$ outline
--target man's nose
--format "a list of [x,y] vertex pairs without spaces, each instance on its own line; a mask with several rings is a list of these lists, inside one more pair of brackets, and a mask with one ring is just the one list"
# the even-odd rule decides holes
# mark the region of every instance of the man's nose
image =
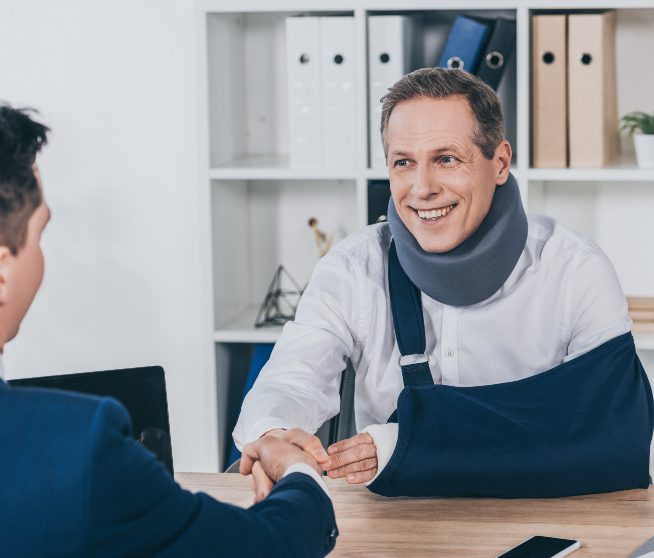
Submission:
[[437,171],[428,165],[420,164],[417,167],[414,177],[415,179],[412,188],[413,194],[420,198],[426,199],[439,193],[442,189],[438,180]]

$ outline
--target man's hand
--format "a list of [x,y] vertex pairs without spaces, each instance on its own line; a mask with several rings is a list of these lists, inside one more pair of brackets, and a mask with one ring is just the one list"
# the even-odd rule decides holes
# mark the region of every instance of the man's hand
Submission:
[[255,504],[265,499],[273,488],[274,484],[270,478],[266,475],[260,462],[256,461],[252,467],[251,476],[251,488],[254,493],[254,502]]
[[363,432],[345,440],[340,441],[330,446],[328,450],[330,457],[328,462],[323,464],[323,468],[330,478],[337,478],[346,477],[347,482],[353,484],[365,483],[376,476],[378,466],[377,457],[377,449],[370,434]]
[[296,445],[272,435],[267,435],[245,446],[242,453],[239,470],[242,475],[252,475],[253,489],[255,493],[255,501],[259,501],[267,497],[274,483],[278,482],[290,466],[299,463],[305,463],[311,466],[320,474],[321,470],[315,459],[305,451]]
[[266,433],[261,437],[272,436],[278,438],[289,443],[293,444],[306,452],[310,455],[320,464],[324,463],[330,458],[323,447],[321,441],[315,436],[298,428],[294,428],[289,430],[281,429],[274,429]]

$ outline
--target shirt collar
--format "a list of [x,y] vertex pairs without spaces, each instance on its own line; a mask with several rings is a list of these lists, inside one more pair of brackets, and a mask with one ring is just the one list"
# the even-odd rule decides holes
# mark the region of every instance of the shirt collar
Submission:
[[2,356],[0,353],[0,380],[4,380],[5,378],[5,376],[3,364]]

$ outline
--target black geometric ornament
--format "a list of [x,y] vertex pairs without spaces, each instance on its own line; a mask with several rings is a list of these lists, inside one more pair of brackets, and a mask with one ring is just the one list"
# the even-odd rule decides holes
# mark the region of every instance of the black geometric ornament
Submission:
[[[278,326],[284,325],[286,322],[294,319],[298,303],[304,290],[298,284],[284,267],[281,264],[277,269],[271,282],[261,307],[260,308],[255,323],[255,327]],[[292,285],[293,289],[286,289],[282,288],[282,278],[287,279]]]

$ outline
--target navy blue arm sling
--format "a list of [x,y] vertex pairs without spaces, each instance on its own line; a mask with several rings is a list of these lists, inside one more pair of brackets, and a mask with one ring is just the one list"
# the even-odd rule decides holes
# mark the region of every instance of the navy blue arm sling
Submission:
[[649,487],[649,454],[654,422],[654,408],[650,384],[636,352],[631,332],[619,336],[579,357],[531,377],[506,383],[473,387],[434,385],[425,351],[425,339],[420,292],[401,269],[393,243],[389,256],[389,279],[394,326],[400,351],[404,388],[398,399],[397,409],[388,422],[398,422],[399,432],[396,448],[387,466],[369,487],[371,491],[387,496],[410,496],[531,498],[557,497]]

